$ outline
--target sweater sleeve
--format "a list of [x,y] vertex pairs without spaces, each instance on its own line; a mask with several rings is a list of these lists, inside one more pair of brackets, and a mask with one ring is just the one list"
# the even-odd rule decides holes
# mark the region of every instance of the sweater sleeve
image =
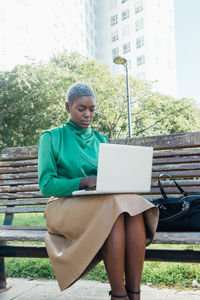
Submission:
[[54,196],[59,197],[72,195],[72,191],[79,190],[80,181],[82,177],[78,178],[71,179],[63,178],[58,178],[56,162],[53,152],[52,147],[52,140],[50,132],[44,132],[41,136],[39,141],[38,158],[38,174],[39,186],[41,193],[45,196]]

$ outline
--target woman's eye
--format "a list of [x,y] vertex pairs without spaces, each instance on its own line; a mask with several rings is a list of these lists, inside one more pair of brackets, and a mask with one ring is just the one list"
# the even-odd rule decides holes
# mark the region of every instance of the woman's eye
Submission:
[[78,111],[83,112],[85,110],[82,109],[78,109]]

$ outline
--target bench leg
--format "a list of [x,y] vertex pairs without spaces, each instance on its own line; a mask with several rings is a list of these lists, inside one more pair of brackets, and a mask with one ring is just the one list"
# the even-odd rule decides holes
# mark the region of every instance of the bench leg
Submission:
[[0,290],[3,289],[5,289],[7,285],[6,282],[6,277],[5,268],[5,264],[4,257],[0,257]]
[[[7,285],[6,280],[5,265],[5,261],[4,257],[0,257],[0,293],[1,291],[1,290],[6,289]],[[14,214],[12,213],[6,213],[5,216],[4,220],[3,225],[11,225],[13,221]],[[3,245],[7,244],[6,243],[5,241],[1,241],[0,244],[0,246]]]

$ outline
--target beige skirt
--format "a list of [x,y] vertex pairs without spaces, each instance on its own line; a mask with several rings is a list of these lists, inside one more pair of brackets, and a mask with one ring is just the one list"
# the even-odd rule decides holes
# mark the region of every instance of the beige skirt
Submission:
[[101,256],[99,251],[111,231],[112,227],[119,215],[125,212],[132,216],[143,213],[146,230],[146,244],[149,245],[153,239],[157,226],[159,213],[157,208],[147,200],[140,196],[135,194],[112,194],[110,195],[104,195],[73,197],[51,198],[45,210],[45,215],[48,231],[45,237],[45,242],[48,254],[58,283],[61,290],[65,289],[71,285],[84,274],[90,270],[102,260]]

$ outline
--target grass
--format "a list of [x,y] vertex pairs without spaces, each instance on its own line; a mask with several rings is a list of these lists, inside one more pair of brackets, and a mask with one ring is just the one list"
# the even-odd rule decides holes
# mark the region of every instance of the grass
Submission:
[[[191,287],[193,279],[194,280],[200,281],[200,269],[198,264],[153,262],[145,262],[142,279],[142,283],[146,284],[150,283],[157,286],[163,286],[181,288]],[[39,278],[53,279],[55,278],[49,259],[45,259],[37,258],[33,259],[29,258],[6,258],[6,272],[8,277],[12,277]],[[24,226],[36,225],[45,226],[45,220],[42,213],[36,213],[34,214],[17,214],[14,219],[13,225]],[[83,278],[90,280],[105,281],[108,280],[104,265],[102,262]],[[151,248],[168,248],[191,249],[200,249],[200,245],[157,245],[153,244],[148,247]],[[45,245],[42,242],[18,242],[18,244],[24,244]],[[0,224],[3,224],[3,216],[0,216]],[[9,242],[8,244],[17,244],[15,243]]]

